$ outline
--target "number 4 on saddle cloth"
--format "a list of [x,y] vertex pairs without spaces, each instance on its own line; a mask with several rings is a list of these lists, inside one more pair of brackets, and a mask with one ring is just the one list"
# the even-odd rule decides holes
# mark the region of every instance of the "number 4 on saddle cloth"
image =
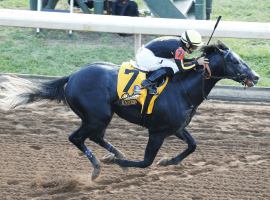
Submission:
[[121,106],[130,106],[135,105],[139,102],[142,106],[141,110],[141,114],[145,113],[146,114],[151,114],[152,112],[155,100],[156,100],[166,86],[168,82],[169,78],[167,76],[165,81],[163,81],[159,86],[158,84],[158,89],[159,95],[155,95],[149,94],[147,89],[140,89],[142,88],[141,83],[144,79],[146,79],[147,72],[144,72],[133,67],[131,63],[129,62],[123,62],[120,68],[118,75],[117,90],[119,98],[118,105]]

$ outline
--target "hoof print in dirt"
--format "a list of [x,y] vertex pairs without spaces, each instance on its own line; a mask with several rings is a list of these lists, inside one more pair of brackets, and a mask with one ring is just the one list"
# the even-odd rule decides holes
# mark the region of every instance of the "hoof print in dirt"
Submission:
[[41,150],[43,147],[33,145],[29,147],[32,149],[37,150]]

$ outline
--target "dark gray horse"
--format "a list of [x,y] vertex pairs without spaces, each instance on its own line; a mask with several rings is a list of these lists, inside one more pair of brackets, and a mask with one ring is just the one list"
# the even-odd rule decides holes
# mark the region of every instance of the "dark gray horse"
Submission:
[[223,78],[228,78],[247,85],[250,87],[256,84],[260,77],[235,53],[223,44],[221,43],[215,45],[205,46],[201,49],[206,55],[210,62],[209,66],[211,71],[200,69],[183,74],[175,74],[169,81],[166,87],[155,102],[151,118],[148,125],[149,135],[149,140],[145,152],[144,159],[138,162],[125,159],[125,155],[104,139],[105,131],[115,113],[122,118],[134,124],[139,124],[141,107],[135,106],[124,107],[118,106],[117,81],[119,66],[109,63],[102,62],[89,64],[71,75],[52,81],[37,85],[23,79],[18,78],[8,77],[9,81],[0,85],[4,89],[2,93],[6,98],[2,100],[2,106],[7,106],[12,109],[20,105],[32,103],[42,100],[55,100],[66,103],[82,120],[81,126],[75,132],[70,135],[69,140],[88,157],[94,168],[92,172],[92,180],[98,177],[100,170],[100,162],[85,145],[84,141],[88,138],[107,150],[112,153],[104,157],[104,161],[112,162],[119,165],[125,170],[129,167],[139,167],[143,168],[151,165],[165,138],[169,136],[174,135],[188,144],[187,149],[172,159],[163,158],[157,163],[160,165],[176,165],[179,163],[196,149],[196,142],[186,128],[198,107],[204,100],[218,81]]

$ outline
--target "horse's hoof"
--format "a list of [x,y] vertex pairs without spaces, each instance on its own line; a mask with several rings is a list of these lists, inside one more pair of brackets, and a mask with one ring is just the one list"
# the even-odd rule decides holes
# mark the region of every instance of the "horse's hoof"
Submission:
[[110,162],[114,159],[114,155],[110,153],[108,154],[107,154],[104,156],[102,161],[105,163],[109,163]]
[[164,157],[165,158],[161,158],[158,162],[157,164],[162,166],[166,166],[166,164],[168,160],[168,158]]
[[98,167],[99,168],[94,168],[91,173],[91,180],[94,181],[97,177],[98,179],[98,177],[100,173],[100,168]]
[[122,167],[123,172],[126,174],[128,174],[128,168],[126,167]]

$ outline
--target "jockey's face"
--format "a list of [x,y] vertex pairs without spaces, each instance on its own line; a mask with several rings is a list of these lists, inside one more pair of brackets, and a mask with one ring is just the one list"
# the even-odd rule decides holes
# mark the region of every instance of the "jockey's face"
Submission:
[[[197,46],[195,46],[194,45],[191,48],[189,48],[190,47],[190,44],[186,44],[186,51],[188,54],[192,54],[197,49]],[[189,49],[188,48],[189,48]]]

